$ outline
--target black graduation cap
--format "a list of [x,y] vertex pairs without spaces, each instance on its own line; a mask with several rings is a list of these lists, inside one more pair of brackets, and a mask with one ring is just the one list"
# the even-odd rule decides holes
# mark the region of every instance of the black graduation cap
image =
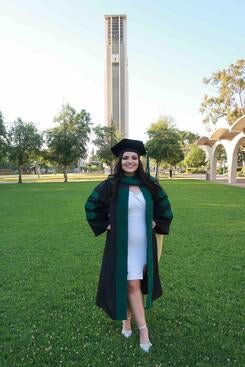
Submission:
[[120,142],[116,144],[112,147],[111,148],[112,153],[117,157],[119,157],[121,153],[122,153],[125,151],[131,151],[136,152],[140,155],[138,156],[145,155],[146,153],[146,152],[143,142],[139,140],[136,140],[124,138]]

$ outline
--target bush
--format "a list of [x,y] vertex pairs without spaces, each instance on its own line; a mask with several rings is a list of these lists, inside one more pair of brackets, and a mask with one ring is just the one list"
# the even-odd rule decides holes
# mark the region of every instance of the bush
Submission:
[[188,167],[186,171],[186,173],[199,174],[204,174],[206,172],[206,168],[204,167]]
[[224,170],[223,167],[220,167],[217,169],[217,173],[220,174],[224,174],[222,173],[226,174],[228,172],[228,168],[226,166]]
[[239,177],[245,177],[245,167],[243,167],[238,174]]

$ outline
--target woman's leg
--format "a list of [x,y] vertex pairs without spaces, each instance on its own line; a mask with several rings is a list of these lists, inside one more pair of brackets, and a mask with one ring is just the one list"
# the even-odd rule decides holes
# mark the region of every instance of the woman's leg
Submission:
[[123,329],[126,330],[131,330],[131,326],[132,312],[129,304],[128,302],[127,313],[127,319],[122,321],[123,325]]
[[[140,280],[128,280],[128,298],[130,307],[136,321],[138,328],[140,328],[146,324],[145,315],[144,305],[143,300],[143,296],[141,290],[140,284]],[[140,341],[141,343],[145,343],[149,342],[148,332],[148,328],[146,327],[140,330]]]

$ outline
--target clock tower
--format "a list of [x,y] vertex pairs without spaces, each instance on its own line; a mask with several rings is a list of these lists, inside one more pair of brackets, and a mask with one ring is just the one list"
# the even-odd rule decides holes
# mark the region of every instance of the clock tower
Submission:
[[113,122],[122,134],[126,137],[128,137],[128,78],[127,45],[127,19],[126,15],[105,15],[105,91],[105,123],[108,127]]

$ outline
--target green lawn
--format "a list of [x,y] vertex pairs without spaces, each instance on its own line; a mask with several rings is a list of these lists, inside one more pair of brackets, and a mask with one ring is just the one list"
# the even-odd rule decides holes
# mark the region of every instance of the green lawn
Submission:
[[[55,182],[64,182],[64,174],[60,173],[56,173],[58,174],[42,174],[38,176],[37,174],[23,174],[22,177],[22,182],[25,183],[44,183],[50,182],[54,183]],[[103,174],[95,173],[68,173],[68,181],[72,182],[81,181],[100,181],[104,180],[107,176]],[[0,175],[0,183],[18,183],[19,179],[18,175]]]
[[146,312],[153,346],[149,355],[139,351],[136,327],[133,336],[127,340],[120,335],[120,322],[111,321],[94,303],[103,248],[104,236],[94,237],[85,220],[83,209],[84,201],[96,183],[56,183],[0,186],[0,298],[0,367],[35,366],[79,366],[154,367],[177,366],[181,367],[210,366],[220,367],[231,366],[243,367],[245,358],[242,347],[245,343],[242,339],[244,310],[242,301],[244,276],[242,272],[244,261],[245,217],[245,189],[199,181],[186,180],[162,181],[172,203],[174,216],[171,234],[166,240],[165,251],[160,263],[161,278],[165,289],[164,296],[155,302],[153,309]]

